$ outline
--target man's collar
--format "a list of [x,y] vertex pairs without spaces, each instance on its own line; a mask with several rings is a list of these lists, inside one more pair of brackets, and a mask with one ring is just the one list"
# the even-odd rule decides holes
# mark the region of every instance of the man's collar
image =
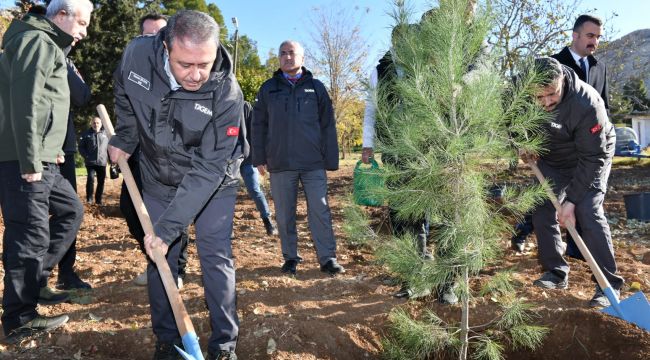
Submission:
[[169,59],[169,55],[167,50],[165,47],[163,54],[164,69],[169,79],[170,83],[170,87],[172,91],[175,91],[181,88],[181,86],[176,80],[171,71],[171,69]]
[[568,47],[569,51],[576,63],[579,63],[580,59],[582,59],[582,57],[575,52],[573,50],[571,47]]

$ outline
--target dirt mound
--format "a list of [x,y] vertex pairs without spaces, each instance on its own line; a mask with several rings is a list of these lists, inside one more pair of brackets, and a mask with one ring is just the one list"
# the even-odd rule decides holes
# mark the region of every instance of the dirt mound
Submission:
[[[299,249],[305,261],[299,265],[297,278],[282,276],[279,271],[282,261],[279,238],[267,236],[253,203],[242,190],[239,195],[236,211],[233,247],[237,269],[238,308],[241,324],[237,353],[240,359],[375,359],[381,357],[381,339],[386,331],[388,312],[401,305],[417,313],[429,307],[451,322],[459,319],[459,307],[438,305],[433,297],[413,302],[396,299],[390,295],[399,289],[389,281],[384,269],[378,266],[370,252],[347,244],[341,229],[343,208],[351,187],[352,166],[330,174],[330,199],[339,246],[339,261],[348,270],[345,274],[332,278],[320,272],[309,236],[304,198],[300,198],[298,210]],[[79,298],[77,303],[43,307],[38,310],[45,315],[68,313],[72,319],[63,329],[17,346],[0,346],[0,359],[151,359],[155,341],[151,327],[146,289],[134,285],[131,280],[146,267],[145,260],[119,215],[118,201],[120,182],[107,181],[104,207],[86,206],[85,218],[78,239],[77,269],[82,277],[93,284],[93,291]],[[507,359],[650,359],[650,334],[628,323],[586,308],[594,289],[586,263],[571,259],[570,288],[564,291],[543,291],[530,285],[540,274],[533,239],[524,255],[517,255],[508,251],[500,263],[485,271],[476,282],[481,283],[501,269],[513,269],[519,296],[533,303],[540,314],[540,323],[549,326],[551,331],[538,352],[508,352]],[[613,170],[610,182],[613,189],[607,197],[606,207],[614,236],[618,265],[627,283],[636,282],[647,292],[650,287],[650,265],[647,260],[649,236],[642,224],[633,229],[627,225],[622,196],[628,192],[650,191],[650,169],[641,167],[620,167]],[[205,351],[210,331],[195,246],[191,244],[186,284],[181,293]],[[487,299],[478,299],[471,311],[472,325],[491,319],[499,306]],[[368,209],[376,225],[383,226],[386,219],[385,209]],[[84,189],[85,179],[79,177],[79,189]],[[518,174],[519,180],[529,178],[529,174]],[[622,298],[632,293],[625,287]]]

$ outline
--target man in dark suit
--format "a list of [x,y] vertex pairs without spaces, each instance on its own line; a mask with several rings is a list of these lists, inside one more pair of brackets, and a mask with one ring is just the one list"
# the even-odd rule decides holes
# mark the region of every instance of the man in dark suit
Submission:
[[573,29],[571,45],[566,47],[560,52],[552,56],[562,64],[568,66],[574,70],[580,79],[595,88],[604,101],[606,108],[609,112],[607,74],[605,64],[597,60],[593,55],[597,49],[602,35],[602,30],[603,22],[600,18],[590,15],[580,15],[575,21]]

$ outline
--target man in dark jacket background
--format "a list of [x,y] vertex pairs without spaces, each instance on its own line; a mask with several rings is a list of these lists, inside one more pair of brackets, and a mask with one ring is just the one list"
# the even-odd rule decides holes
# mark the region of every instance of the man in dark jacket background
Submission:
[[[62,147],[67,128],[70,98],[64,49],[85,37],[93,6],[88,0],[54,0],[48,5],[46,17],[30,13],[21,20],[14,20],[4,35],[2,46],[4,51],[0,56],[0,203],[5,224],[3,239],[3,259],[4,279],[2,323],[7,342],[14,343],[33,335],[55,329],[68,321],[68,315],[45,317],[38,314],[36,306],[42,291],[40,284],[45,263],[57,264],[78,233],[83,214],[83,208],[71,184],[61,176],[59,166],[65,159]],[[55,296],[48,299],[56,303]]]
[[[106,175],[106,168],[108,161],[108,155],[107,151],[108,145],[108,137],[102,126],[100,118],[94,117],[90,123],[91,127],[82,133],[79,145],[79,151],[85,162],[85,166],[87,170],[86,195],[86,202],[92,205],[93,199],[97,205],[101,205],[104,186]],[[95,191],[94,187],[94,179],[97,175],[97,187]]]
[[[579,79],[574,71],[552,58],[536,59],[535,66],[546,77],[536,98],[546,111],[553,113],[552,119],[542,127],[547,136],[544,146],[546,152],[537,159],[537,165],[550,182],[562,205],[561,212],[557,213],[549,199],[533,212],[533,222],[538,243],[538,258],[545,272],[534,284],[545,289],[564,289],[568,287],[569,266],[562,254],[560,225],[581,223],[582,235],[587,247],[613,288],[618,292],[624,280],[618,275],[609,226],[603,210],[603,203],[614,152],[615,136],[614,126],[608,119],[603,100],[593,88]],[[596,291],[590,302],[591,306],[608,306],[609,302],[600,287],[596,284]],[[522,154],[523,160],[536,160],[526,154]]]
[[323,84],[314,78],[308,70],[302,66],[304,61],[304,51],[301,45],[295,41],[287,40],[280,45],[279,51],[280,69],[260,87],[255,105],[252,128],[253,154],[253,163],[262,175],[269,172],[276,213],[276,219],[280,236],[284,261],[281,271],[294,275],[298,264],[303,259],[298,255],[296,221],[296,209],[298,182],[302,183],[307,201],[309,226],[315,246],[321,271],[334,275],[345,271],[336,261],[336,242],[334,237],[330,210],[327,199],[327,181],[326,170],[338,170],[338,148],[335,118],[330,98]]
[[[196,231],[196,241],[202,271],[206,300],[210,314],[212,334],[208,341],[208,359],[236,359],[235,351],[239,325],[236,309],[235,272],[230,238],[237,190],[239,166],[248,150],[243,129],[243,97],[232,70],[232,62],[224,47],[219,44],[219,26],[209,15],[195,11],[179,11],[169,19],[168,25],[155,36],[138,36],[128,45],[114,75],[117,124],[116,135],[110,140],[109,153],[113,162],[132,153],[139,144],[143,198],[154,226],[154,234],[146,234],[144,240],[147,253],[152,259],[154,248],[167,255],[167,261],[173,276],[177,276],[181,234],[194,221]],[[179,332],[159,274],[151,261],[148,266],[148,288],[153,330],[157,338],[154,359],[170,359],[178,356],[174,345],[182,346]]]

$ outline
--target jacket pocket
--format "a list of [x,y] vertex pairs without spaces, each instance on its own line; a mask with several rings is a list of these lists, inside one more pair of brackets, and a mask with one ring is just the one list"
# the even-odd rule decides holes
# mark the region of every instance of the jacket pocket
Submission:
[[50,107],[48,115],[44,125],[41,142],[44,143],[47,135],[51,129],[53,124],[53,107]]
[[201,102],[197,102],[192,105],[188,104],[183,104],[183,108],[179,111],[175,111],[173,125],[174,129],[173,131],[181,138],[182,144],[186,147],[195,147],[200,146],[203,135],[212,118],[212,110],[207,107],[208,104],[204,104]]

